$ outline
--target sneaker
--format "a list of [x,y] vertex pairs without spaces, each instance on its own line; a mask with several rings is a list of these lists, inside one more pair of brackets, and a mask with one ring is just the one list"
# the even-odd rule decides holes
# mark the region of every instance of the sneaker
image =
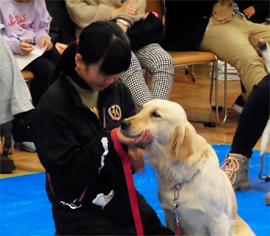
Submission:
[[270,206],[270,192],[268,192],[265,196],[265,204],[268,206]]
[[232,106],[233,109],[238,112],[241,113],[243,109],[243,107],[245,104],[245,102],[242,96],[243,95],[239,95],[237,99],[235,101]]
[[0,154],[0,173],[9,173],[15,170],[16,168],[16,166],[14,164],[13,160],[12,160],[8,157],[8,153],[7,152],[3,152],[3,154]]
[[29,152],[36,152],[36,148],[33,142],[32,142],[24,141],[26,142],[22,142],[22,149]]
[[225,173],[228,177],[230,181],[232,184],[234,190],[241,190],[248,189],[250,186],[248,171],[249,165],[249,159],[246,157],[240,154],[228,153],[230,154],[227,154],[226,158],[222,164],[221,168]]

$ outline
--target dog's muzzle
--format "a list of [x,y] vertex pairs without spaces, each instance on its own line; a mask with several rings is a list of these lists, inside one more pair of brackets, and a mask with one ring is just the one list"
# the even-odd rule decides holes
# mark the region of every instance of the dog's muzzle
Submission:
[[122,121],[120,125],[121,131],[127,131],[128,127],[129,128],[131,124],[131,122],[129,121],[123,120],[125,121]]

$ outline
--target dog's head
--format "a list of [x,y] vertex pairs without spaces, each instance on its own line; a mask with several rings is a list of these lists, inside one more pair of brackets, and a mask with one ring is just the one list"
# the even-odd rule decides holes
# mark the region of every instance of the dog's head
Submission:
[[123,121],[120,127],[121,131],[127,136],[132,137],[136,137],[140,135],[142,131],[147,129],[151,132],[149,133],[154,135],[154,142],[158,142],[159,144],[167,147],[172,152],[173,156],[177,157],[179,161],[183,161],[193,154],[196,148],[197,143],[196,139],[198,135],[192,125],[188,122],[186,114],[183,108],[179,104],[170,101],[157,99],[144,104],[143,108],[138,114]]
[[220,0],[214,5],[212,13],[215,25],[216,24],[222,24],[226,22],[231,20],[233,12],[234,6],[232,0]]

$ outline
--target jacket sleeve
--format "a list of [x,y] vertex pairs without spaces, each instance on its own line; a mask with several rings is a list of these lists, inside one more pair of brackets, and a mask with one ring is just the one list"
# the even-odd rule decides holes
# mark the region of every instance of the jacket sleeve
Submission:
[[[93,0],[91,0],[87,2],[83,0],[66,0],[67,11],[68,11],[70,17],[75,24],[81,28],[83,28],[87,27],[90,23],[98,21],[103,21],[110,20],[110,13],[113,8],[113,7],[101,3],[97,5],[95,5]],[[90,3],[93,1],[93,4]]]
[[76,136],[77,128],[76,121],[72,121],[74,118],[68,118],[69,114],[65,111],[71,108],[58,109],[54,108],[52,113],[47,109],[41,109],[41,107],[37,107],[34,113],[31,126],[33,139],[36,146],[39,158],[42,164],[48,173],[50,173],[52,180],[59,185],[67,185],[83,188],[98,181],[100,175],[100,171],[104,167],[106,159],[110,159],[108,156],[112,147],[112,143],[106,133],[97,136],[93,131],[92,134],[91,140],[84,142],[80,141],[81,136]]
[[132,25],[136,22],[143,18],[144,18],[145,14],[146,4],[146,0],[126,0],[123,5],[125,5],[129,4],[137,8],[138,10],[137,15],[132,15],[124,13],[121,13],[117,15],[114,19],[120,18],[123,19],[127,20]]
[[6,36],[5,30],[4,27],[5,29],[3,22],[2,16],[1,15],[1,11],[0,13],[0,32],[2,35],[4,39],[13,53],[22,54],[21,50],[20,49],[20,41],[15,38],[12,37],[12,38]]
[[255,1],[252,5],[254,8],[256,12],[254,13],[257,14],[264,12],[269,12],[269,10],[270,6],[269,1],[263,1],[257,0],[259,1]]
[[53,18],[50,25],[50,30],[49,34],[51,38],[51,40],[54,45],[58,42],[60,34],[59,28],[55,20],[53,19],[55,18]]

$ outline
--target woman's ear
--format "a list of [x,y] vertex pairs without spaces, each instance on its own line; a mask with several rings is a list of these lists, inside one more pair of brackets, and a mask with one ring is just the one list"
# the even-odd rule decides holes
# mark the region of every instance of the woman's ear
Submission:
[[77,67],[80,68],[84,67],[85,66],[85,62],[84,64],[81,54],[77,53],[76,52],[75,58],[75,62]]

